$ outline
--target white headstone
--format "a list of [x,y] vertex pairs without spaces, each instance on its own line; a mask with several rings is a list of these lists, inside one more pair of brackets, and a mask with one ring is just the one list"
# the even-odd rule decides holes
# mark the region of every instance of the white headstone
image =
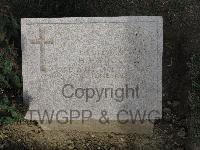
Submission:
[[163,26],[162,17],[92,17],[90,18],[84,17],[82,18],[25,18],[21,20],[23,68],[23,83],[24,99],[29,105],[29,110],[26,115],[26,118],[32,120],[51,120],[51,118],[59,123],[69,123],[74,120],[84,121],[88,119],[96,120],[102,124],[114,121],[120,124],[130,123],[133,119],[140,120],[156,119],[162,117],[162,62],[163,40]]

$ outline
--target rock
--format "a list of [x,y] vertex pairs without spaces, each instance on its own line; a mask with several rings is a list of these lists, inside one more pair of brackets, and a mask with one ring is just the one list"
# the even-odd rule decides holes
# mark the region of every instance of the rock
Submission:
[[96,136],[92,134],[91,137],[94,138]]
[[70,150],[75,148],[74,142],[72,140],[68,140],[67,143],[67,148],[70,149]]
[[124,138],[120,138],[120,139],[123,143],[125,141]]
[[82,149],[87,149],[87,148],[84,143],[78,142],[76,143],[75,144],[76,149],[79,149],[77,150]]
[[114,136],[114,135],[110,133],[109,135],[108,133],[108,138],[113,138]]

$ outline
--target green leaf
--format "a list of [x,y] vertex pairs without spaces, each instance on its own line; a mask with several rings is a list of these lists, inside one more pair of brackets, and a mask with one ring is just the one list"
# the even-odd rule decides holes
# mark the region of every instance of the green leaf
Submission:
[[5,74],[9,74],[12,70],[13,65],[12,65],[11,61],[7,60],[4,62],[3,74],[4,73]]
[[10,86],[4,75],[0,74],[0,84],[1,88],[9,88]]
[[17,111],[13,109],[11,112],[12,117],[15,118],[19,118],[19,116],[17,112],[15,112]]
[[10,104],[9,100],[7,96],[4,96],[2,100],[3,104],[8,105]]
[[21,88],[22,86],[20,79],[21,78],[17,75],[15,74],[17,73],[13,73],[11,77],[11,80],[14,86],[18,88]]

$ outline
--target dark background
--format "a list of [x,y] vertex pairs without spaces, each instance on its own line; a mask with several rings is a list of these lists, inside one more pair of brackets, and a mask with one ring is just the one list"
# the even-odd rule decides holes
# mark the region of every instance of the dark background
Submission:
[[[19,114],[24,112],[24,107],[22,97],[21,55],[20,40],[20,18],[63,17],[117,16],[163,16],[164,22],[164,42],[163,65],[163,119],[155,122],[155,129],[159,128],[167,132],[163,132],[155,130],[158,134],[163,136],[165,142],[168,147],[165,149],[182,148],[190,148],[193,142],[198,144],[200,135],[200,122],[199,102],[200,88],[200,66],[199,60],[200,52],[200,0],[67,0],[57,0],[0,0],[0,50],[2,58],[0,64],[0,87],[2,106],[0,110],[1,116],[0,121],[2,125],[10,123],[19,119]],[[3,106],[9,106],[6,108]]]

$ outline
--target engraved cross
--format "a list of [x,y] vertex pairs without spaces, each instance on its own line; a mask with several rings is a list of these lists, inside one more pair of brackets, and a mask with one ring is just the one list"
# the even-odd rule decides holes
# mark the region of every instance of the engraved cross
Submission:
[[46,71],[45,62],[45,44],[53,44],[53,39],[49,40],[45,40],[45,30],[43,28],[39,28],[39,37],[38,39],[34,39],[30,40],[31,44],[39,44],[40,46],[40,70],[42,71]]

